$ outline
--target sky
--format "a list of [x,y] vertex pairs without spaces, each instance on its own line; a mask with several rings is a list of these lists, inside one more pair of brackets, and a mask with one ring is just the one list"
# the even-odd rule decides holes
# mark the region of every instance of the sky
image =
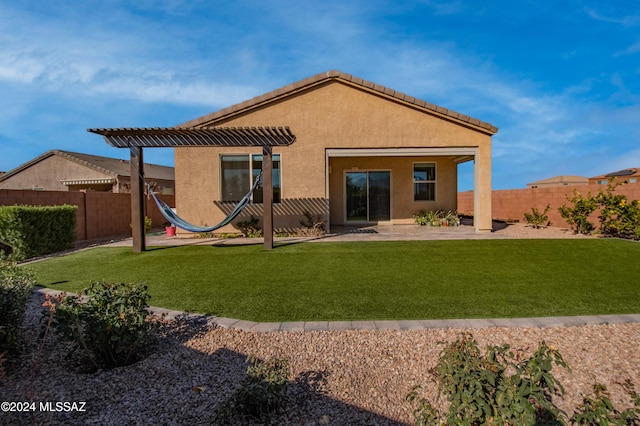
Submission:
[[[492,139],[492,181],[494,190],[522,188],[529,182],[560,175],[593,176],[640,165],[640,2],[624,0],[560,0],[556,1],[438,0],[407,1],[357,0],[290,1],[120,0],[0,0],[0,171],[8,171],[53,148],[126,159],[129,153],[109,146],[100,136],[86,132],[87,128],[134,127],[171,127],[328,70],[336,69],[498,126],[499,131]],[[172,149],[146,149],[145,161],[173,166]],[[472,163],[460,165],[459,190],[473,189]]]

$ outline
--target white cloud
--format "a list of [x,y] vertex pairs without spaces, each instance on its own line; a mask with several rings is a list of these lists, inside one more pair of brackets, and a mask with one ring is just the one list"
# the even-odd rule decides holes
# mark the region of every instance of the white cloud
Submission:
[[605,13],[589,8],[585,8],[585,12],[592,18],[596,20],[612,23],[620,24],[626,26],[634,26],[640,24],[640,15],[624,15],[620,13],[619,16],[615,16],[617,12],[613,12],[609,15],[605,15]]
[[631,55],[640,52],[640,41],[629,46],[625,49],[620,51],[615,52],[612,57],[618,57],[627,55]]

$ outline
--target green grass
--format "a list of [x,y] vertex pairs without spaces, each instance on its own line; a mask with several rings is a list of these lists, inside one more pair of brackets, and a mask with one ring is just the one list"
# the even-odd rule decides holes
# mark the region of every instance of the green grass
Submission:
[[154,306],[256,321],[484,318],[640,313],[640,244],[615,239],[590,239],[586,240],[493,240],[330,243],[306,243],[277,246],[273,251],[264,251],[261,245],[241,246],[193,246],[153,248],[146,252],[135,254],[128,248],[98,248],[31,264],[41,285],[55,289],[78,292],[93,281],[128,282],[143,282],[148,285]]

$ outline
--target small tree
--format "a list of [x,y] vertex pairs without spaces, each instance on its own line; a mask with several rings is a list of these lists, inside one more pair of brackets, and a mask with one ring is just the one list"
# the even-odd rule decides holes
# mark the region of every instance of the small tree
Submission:
[[605,191],[600,190],[597,196],[595,197],[601,209],[599,217],[601,232],[605,235],[625,238],[640,239],[640,203],[638,200],[628,201],[626,195],[614,193],[616,188],[626,182],[616,182],[615,178],[610,180]]
[[532,208],[532,213],[524,213],[524,217],[527,223],[531,225],[537,229],[541,228],[550,224],[547,213],[552,209],[549,203],[541,214],[536,208]]
[[567,199],[573,206],[569,207],[564,204],[558,209],[561,215],[574,230],[577,234],[590,234],[595,228],[594,224],[588,220],[589,216],[598,208],[598,200],[588,192],[586,198],[574,188],[573,197]]

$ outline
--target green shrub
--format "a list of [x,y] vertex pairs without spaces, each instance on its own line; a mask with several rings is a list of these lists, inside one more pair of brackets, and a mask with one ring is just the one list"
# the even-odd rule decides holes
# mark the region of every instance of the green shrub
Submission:
[[636,392],[632,383],[629,380],[622,385],[625,392],[630,396],[634,403],[634,407],[625,410],[621,412],[613,406],[606,386],[598,383],[593,385],[593,395],[585,395],[581,404],[574,413],[571,419],[572,423],[578,425],[640,425],[640,398]]
[[[145,216],[144,219],[144,226],[145,234],[147,234],[151,231],[153,224],[153,222],[151,218],[147,216]],[[133,229],[133,225],[131,222],[130,227],[132,229]]]
[[304,219],[299,221],[299,222],[302,227],[295,230],[295,235],[300,236],[323,236],[326,230],[326,226],[321,214],[315,215],[310,212],[305,210],[303,213]]
[[603,235],[640,240],[640,201],[636,200],[628,201],[625,195],[615,193],[615,188],[627,182],[619,183],[612,178],[604,191],[600,189],[594,197],[589,192],[586,197],[574,190],[574,196],[566,199],[572,203],[572,207],[562,206],[558,209],[562,216],[573,228],[577,233],[590,234],[595,228],[594,224],[587,219],[592,213],[599,209],[600,231]]
[[75,240],[76,214],[77,206],[66,205],[62,206],[19,206],[0,206],[0,243],[11,248],[10,258],[19,260],[52,253],[72,248]]
[[551,373],[553,365],[568,368],[558,351],[542,342],[534,353],[529,357],[512,351],[508,345],[487,347],[485,356],[481,354],[476,342],[470,334],[466,333],[460,336],[457,341],[448,345],[441,353],[439,361],[434,370],[440,395],[445,396],[449,402],[449,410],[445,413],[441,413],[424,398],[419,398],[418,391],[419,387],[414,388],[407,396],[407,400],[417,405],[413,412],[416,425],[446,424],[451,425],[476,425],[489,424],[512,425],[562,424],[561,417],[563,413],[553,402],[552,396],[563,395],[564,389]]
[[587,219],[598,207],[598,202],[596,198],[591,196],[589,191],[586,197],[574,189],[573,193],[573,197],[566,199],[573,205],[570,207],[563,204],[558,210],[565,220],[573,229],[577,234],[589,234],[595,229],[595,225]]
[[606,386],[599,384],[593,386],[594,396],[584,396],[582,404],[575,409],[571,418],[554,404],[553,397],[565,395],[561,384],[552,374],[553,367],[558,366],[570,370],[557,349],[542,342],[533,354],[526,356],[520,351],[511,350],[509,345],[487,347],[483,356],[471,334],[465,332],[455,342],[448,345],[441,351],[439,360],[433,371],[438,384],[438,393],[449,401],[448,411],[440,412],[425,398],[419,396],[420,386],[414,387],[405,398],[414,405],[413,414],[416,425],[554,425],[574,424],[579,425],[640,425],[640,397],[629,379],[621,386],[633,402],[633,407],[622,411],[617,410],[610,401]]
[[20,329],[25,315],[27,304],[31,297],[33,287],[35,284],[35,279],[32,271],[23,267],[18,267],[15,262],[0,259],[0,354],[5,354],[5,357],[0,358],[5,359],[17,349]]
[[530,209],[533,211],[530,213],[524,213],[524,217],[526,222],[531,225],[535,228],[538,229],[544,226],[549,226],[549,222],[547,213],[549,212],[551,208],[550,204],[548,204],[543,212],[539,212],[538,209],[534,208]]
[[128,365],[136,361],[141,352],[148,348],[152,342],[159,325],[149,318],[148,301],[150,297],[144,284],[114,284],[103,282],[96,282],[82,292],[87,301],[82,301],[80,296],[71,296],[63,297],[55,309],[53,328],[57,334],[87,353],[91,361],[96,368]]
[[288,364],[286,360],[273,358],[267,361],[261,361],[254,356],[249,356],[247,361],[252,364],[247,368],[246,376],[241,386],[232,398],[225,404],[220,407],[216,413],[216,424],[235,424],[239,421],[246,420],[251,420],[265,423],[272,419],[282,408],[284,404],[284,398],[288,384]]
[[456,212],[450,211],[446,212],[442,210],[428,211],[422,209],[417,213],[413,214],[413,216],[415,223],[424,226],[458,226],[460,223],[460,219]]
[[250,219],[246,221],[242,221],[237,223],[237,227],[239,228],[242,233],[244,237],[253,238],[257,238],[262,236],[263,232],[259,225],[259,219],[251,215]]
[[605,235],[631,239],[640,239],[640,201],[636,200],[629,202],[625,195],[614,193],[615,189],[622,184],[612,179],[607,186],[605,191],[600,190],[596,197],[598,203],[601,210],[599,215],[601,232]]

